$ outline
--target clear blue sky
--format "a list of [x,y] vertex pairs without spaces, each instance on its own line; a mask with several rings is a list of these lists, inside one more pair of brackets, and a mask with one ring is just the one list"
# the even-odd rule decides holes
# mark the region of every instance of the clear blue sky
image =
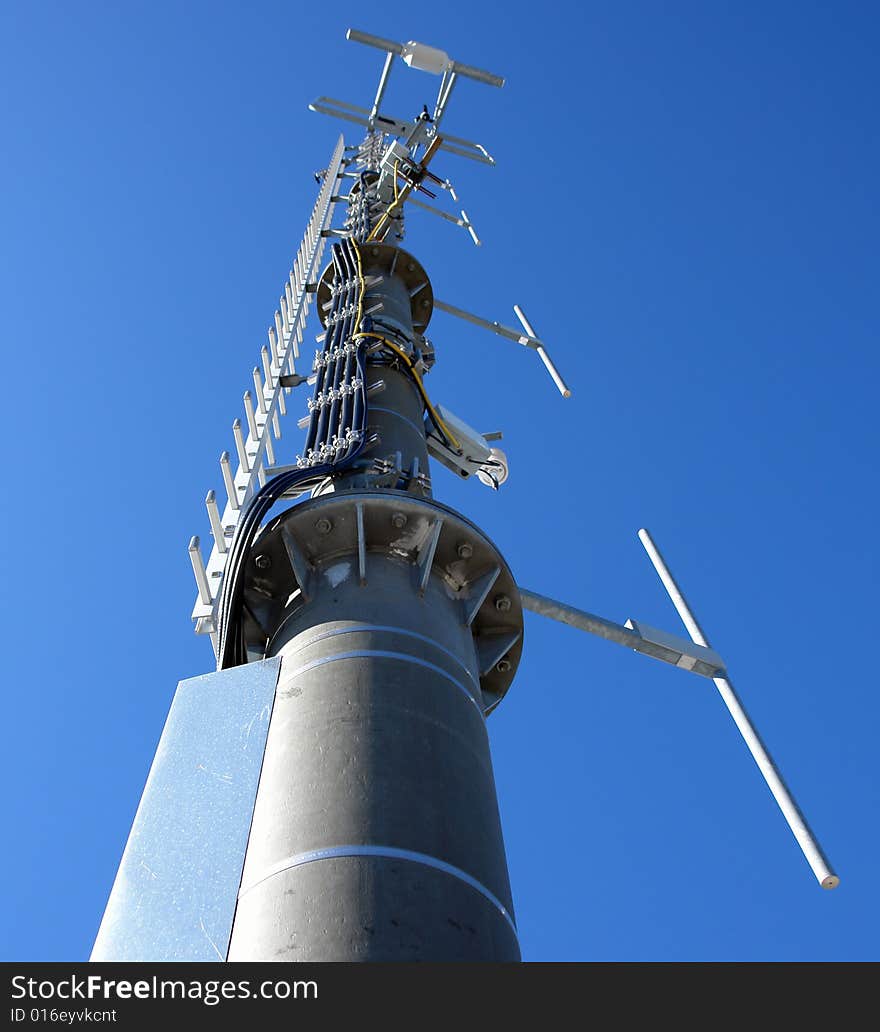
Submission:
[[[341,125],[306,111],[319,92],[367,105],[383,58],[343,39],[346,27],[443,46],[453,57],[508,76],[503,91],[463,81],[454,94],[447,130],[483,141],[499,162],[492,170],[446,155],[436,168],[452,177],[485,244],[475,249],[464,232],[413,211],[407,237],[442,298],[504,322],[521,303],[575,391],[563,402],[533,354],[436,313],[430,331],[439,359],[427,383],[434,397],[483,430],[502,429],[512,475],[499,494],[435,471],[436,495],[480,523],[504,552],[521,584],[622,622],[630,615],[679,634],[680,625],[635,536],[643,524],[656,535],[843,881],[836,893],[820,891],[711,684],[529,614],[519,676],[489,725],[523,954],[527,960],[878,960],[877,553],[878,12],[874,4],[651,2],[409,5],[367,17],[359,4],[250,3],[15,2],[0,10],[0,327],[5,389],[2,622],[5,710],[2,958],[87,958],[176,682],[212,668],[210,648],[189,626],[194,590],[185,544],[194,532],[208,539],[204,492],[221,486],[218,463],[316,190],[312,172],[325,164]],[[437,81],[398,66],[387,108],[411,116],[433,96]],[[282,454],[295,454],[301,435],[289,419]]]

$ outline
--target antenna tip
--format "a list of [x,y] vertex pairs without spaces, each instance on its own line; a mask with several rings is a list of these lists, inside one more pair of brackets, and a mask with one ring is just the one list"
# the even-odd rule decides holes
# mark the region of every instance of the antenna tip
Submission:
[[562,397],[567,398],[571,397],[571,393],[572,393],[570,389],[567,389],[562,392]]
[[837,875],[831,874],[822,879],[821,884],[821,888],[829,890],[837,888],[840,883],[840,879]]

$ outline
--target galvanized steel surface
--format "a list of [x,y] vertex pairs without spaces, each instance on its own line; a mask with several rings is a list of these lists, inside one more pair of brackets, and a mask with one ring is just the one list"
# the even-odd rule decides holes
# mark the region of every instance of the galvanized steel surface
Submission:
[[225,961],[280,663],[275,658],[181,681],[176,691],[91,956],[92,961]]

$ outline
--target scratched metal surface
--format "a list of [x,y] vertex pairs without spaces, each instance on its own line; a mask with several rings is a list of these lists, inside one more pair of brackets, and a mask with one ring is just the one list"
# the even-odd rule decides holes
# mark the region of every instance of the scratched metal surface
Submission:
[[280,663],[278,658],[180,681],[176,692],[91,955],[91,961],[225,961]]

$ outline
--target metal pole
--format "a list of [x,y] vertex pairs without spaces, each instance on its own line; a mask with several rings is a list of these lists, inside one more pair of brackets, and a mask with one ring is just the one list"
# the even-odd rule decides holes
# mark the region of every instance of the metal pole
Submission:
[[[559,373],[543,345],[539,343],[536,348],[538,354],[558,389],[564,398],[571,397],[571,391]],[[514,311],[526,332],[531,338],[537,338],[534,330],[522,311],[519,305],[514,305]]]
[[[719,692],[812,870],[822,888],[833,889],[839,885],[840,880],[832,868],[785,783],[781,774],[749,718],[731,682],[725,677],[715,677],[714,682]],[[694,642],[708,648],[709,642],[657,547],[648,531],[644,528],[639,530],[638,535],[674,606]]]
[[629,648],[637,649],[642,640],[640,635],[636,631],[543,595],[520,588],[520,594],[524,608],[539,614]]
[[[371,227],[364,225],[358,243],[364,292],[358,307],[375,313],[368,324],[378,346],[366,354],[368,385],[380,374],[384,387],[369,403],[364,447],[356,464],[337,475],[330,490],[290,509],[260,537],[256,607],[272,597],[284,604],[265,603],[266,654],[281,662],[227,959],[289,961],[516,961],[519,951],[485,721],[487,676],[513,676],[505,648],[487,668],[478,627],[470,624],[460,600],[450,595],[442,570],[471,556],[474,584],[489,564],[501,570],[495,590],[507,608],[488,598],[477,621],[509,622],[516,589],[511,573],[481,532],[432,499],[428,481],[419,477],[428,468],[424,398],[400,357],[402,341],[416,346],[416,317],[424,318],[417,260],[393,246],[364,240]],[[487,634],[485,640],[497,649],[501,634]],[[359,189],[350,203],[367,205]],[[382,339],[397,341],[393,352]]]

